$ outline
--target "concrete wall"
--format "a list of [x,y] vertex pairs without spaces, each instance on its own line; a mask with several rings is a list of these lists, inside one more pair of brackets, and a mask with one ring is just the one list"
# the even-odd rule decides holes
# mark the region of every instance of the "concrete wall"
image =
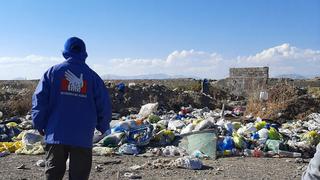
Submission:
[[259,92],[259,91],[267,88],[268,81],[269,75],[269,68],[267,67],[255,67],[251,68],[230,68],[229,73],[229,77],[225,79],[218,82],[219,86],[222,87],[229,89],[233,94],[240,96],[246,96],[251,93]]

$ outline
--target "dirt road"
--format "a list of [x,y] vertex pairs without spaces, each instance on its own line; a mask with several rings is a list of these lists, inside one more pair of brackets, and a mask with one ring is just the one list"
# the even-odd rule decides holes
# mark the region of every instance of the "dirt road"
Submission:
[[[100,156],[94,156],[90,179],[130,179],[124,175],[127,174],[133,173],[142,179],[172,179],[176,180],[181,179],[270,179],[274,180],[293,179],[300,179],[304,167],[307,166],[307,163],[299,163],[295,162],[295,159],[277,158],[250,158],[238,157],[222,158],[215,160],[202,160],[205,166],[203,170],[190,170],[177,168],[165,169],[153,169],[149,168],[135,171],[130,171],[128,168],[134,165],[141,165],[147,161],[152,161],[158,158],[156,157],[145,157],[123,156],[104,157]],[[43,158],[43,155],[37,156],[17,155],[13,154],[8,156],[0,158],[0,179],[16,179],[44,179],[44,168],[38,167],[35,165],[38,160]],[[17,169],[21,164],[25,165],[26,169]],[[102,169],[99,173],[96,168],[99,164]],[[64,179],[68,179],[65,175]]]

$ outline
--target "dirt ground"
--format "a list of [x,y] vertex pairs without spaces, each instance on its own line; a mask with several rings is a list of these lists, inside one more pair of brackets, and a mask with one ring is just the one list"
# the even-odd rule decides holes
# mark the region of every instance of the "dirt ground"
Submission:
[[[262,179],[282,180],[285,179],[300,179],[304,168],[307,166],[307,162],[299,163],[295,162],[295,159],[277,158],[259,158],[237,157],[222,158],[215,160],[203,160],[204,168],[203,170],[191,170],[178,168],[164,169],[147,169],[132,171],[128,168],[134,165],[141,165],[145,162],[157,159],[157,157],[145,157],[123,156],[103,157],[105,156],[94,156],[93,161],[90,179],[130,179],[124,174],[133,172],[135,175],[140,176],[140,179],[176,179],[174,180],[183,179]],[[23,155],[17,155],[13,154],[8,156],[0,158],[0,179],[13,179],[17,180],[28,179],[44,179],[44,168],[35,166],[37,160],[45,157],[42,155],[33,156]],[[97,165],[101,165],[102,169],[99,173],[96,169]],[[26,169],[17,169],[21,164],[25,165]],[[63,179],[67,179],[67,172]]]

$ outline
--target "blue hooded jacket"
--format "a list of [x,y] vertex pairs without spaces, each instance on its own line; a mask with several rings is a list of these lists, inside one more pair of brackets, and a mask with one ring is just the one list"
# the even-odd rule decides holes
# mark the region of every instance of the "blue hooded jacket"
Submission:
[[55,65],[45,72],[36,89],[32,98],[32,116],[34,128],[40,130],[44,130],[46,143],[51,144],[60,144],[91,148],[94,131],[95,128],[103,133],[108,130],[112,114],[111,109],[111,104],[108,92],[103,81],[85,62],[87,56],[85,44],[80,38],[72,37],[65,43],[63,55],[66,60],[60,64]]

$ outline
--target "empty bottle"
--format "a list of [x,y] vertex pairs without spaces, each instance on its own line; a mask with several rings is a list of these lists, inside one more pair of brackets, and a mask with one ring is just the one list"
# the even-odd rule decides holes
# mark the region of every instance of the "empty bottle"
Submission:
[[297,158],[302,156],[302,154],[297,152],[293,152],[280,150],[279,149],[278,154],[282,157]]

